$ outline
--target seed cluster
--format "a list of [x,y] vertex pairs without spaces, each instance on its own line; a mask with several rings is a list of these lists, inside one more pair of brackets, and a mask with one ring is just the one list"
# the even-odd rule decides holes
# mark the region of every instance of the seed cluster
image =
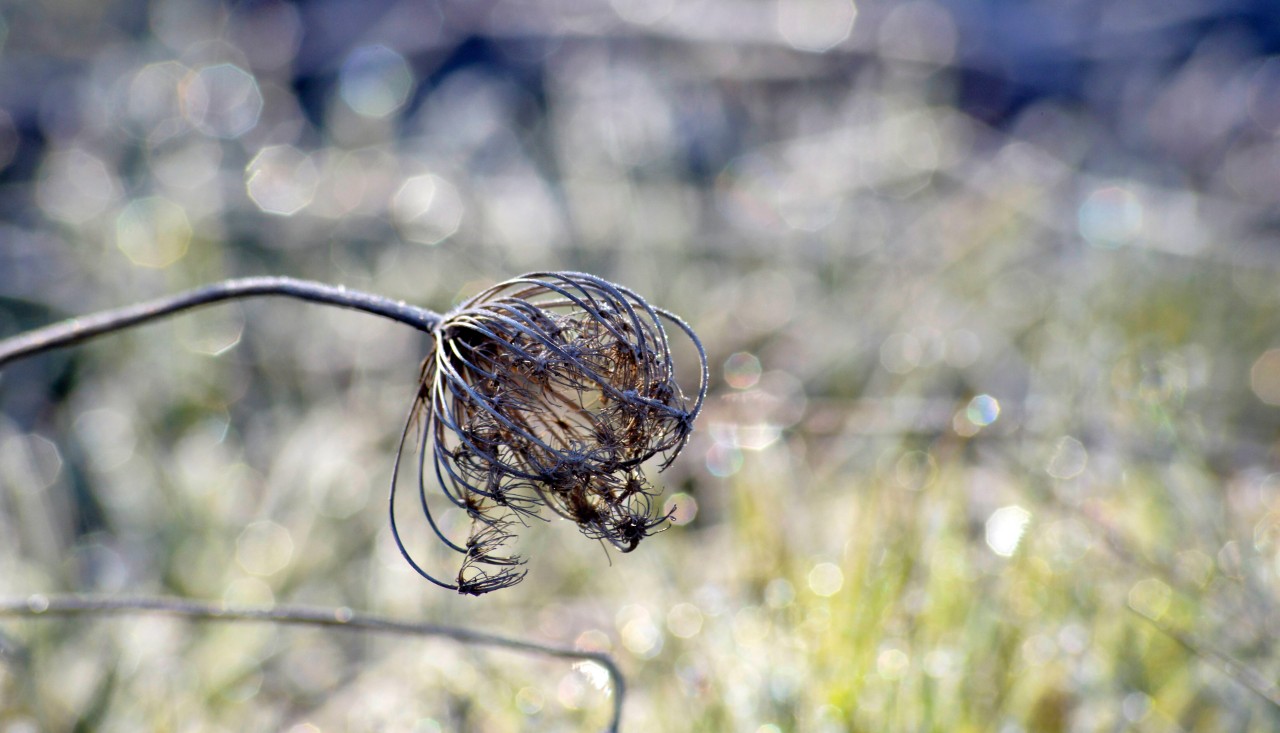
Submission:
[[[434,583],[468,594],[481,594],[516,584],[524,577],[523,559],[506,551],[518,528],[547,510],[576,523],[584,535],[628,552],[667,521],[640,466],[656,456],[664,470],[685,445],[706,393],[707,371],[705,352],[691,328],[675,315],[651,306],[629,289],[581,272],[528,273],[487,289],[446,314],[436,329],[433,352],[423,364],[420,386],[400,447],[417,428],[418,485],[422,510],[436,535],[463,559],[454,582],[437,580],[412,558],[402,542],[395,518],[395,481],[392,486],[392,529],[401,551],[416,570]],[[697,396],[688,399],[678,384],[663,320],[686,333],[699,354],[701,373]],[[471,519],[466,541],[456,542],[441,530],[428,505],[426,489],[431,472],[448,499]]]

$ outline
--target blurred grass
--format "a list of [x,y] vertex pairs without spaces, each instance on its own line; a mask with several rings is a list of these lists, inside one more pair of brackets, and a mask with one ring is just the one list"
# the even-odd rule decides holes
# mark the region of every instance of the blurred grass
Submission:
[[[643,23],[636,8],[501,7],[482,18],[451,4],[389,3],[349,13],[288,5],[107,7],[97,27],[71,21],[76,3],[5,11],[0,118],[0,334],[226,277],[267,272],[338,282],[439,308],[526,268],[584,269],[627,285],[694,324],[713,358],[712,396],[693,443],[661,480],[686,519],[630,555],[605,553],[559,521],[529,529],[530,576],[520,587],[478,599],[449,596],[418,580],[393,549],[382,500],[425,341],[407,329],[293,303],[251,302],[200,313],[5,368],[0,388],[0,592],[166,593],[243,603],[295,602],[353,607],[612,651],[629,677],[628,731],[1272,731],[1280,713],[1214,660],[1226,654],[1263,681],[1280,679],[1278,460],[1280,296],[1274,247],[1275,58],[1239,42],[1240,26],[1190,26],[1153,14],[1147,35],[1129,36],[1102,22],[1086,36],[1118,56],[1075,60],[1075,91],[1010,101],[1035,66],[1011,56],[1002,78],[971,52],[961,7],[929,2],[862,4],[847,38],[832,40],[843,3],[821,24],[748,3],[677,8]],[[577,731],[603,727],[609,703],[588,669],[450,645],[271,628],[107,619],[5,622],[0,671],[0,730]],[[221,102],[235,112],[259,93],[263,107],[251,126],[193,107],[201,73],[227,62],[246,73]],[[347,68],[355,50],[380,43],[401,55],[413,89],[388,116],[371,113],[402,73],[394,63],[369,78]],[[1190,650],[1142,616],[1198,645]]]

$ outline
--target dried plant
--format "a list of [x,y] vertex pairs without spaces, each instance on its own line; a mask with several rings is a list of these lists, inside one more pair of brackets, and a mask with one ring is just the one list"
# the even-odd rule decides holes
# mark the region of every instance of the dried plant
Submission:
[[[198,307],[246,297],[280,296],[363,311],[409,325],[434,337],[432,351],[421,367],[421,379],[396,455],[390,494],[391,524],[396,543],[413,568],[437,585],[475,595],[510,586],[523,579],[522,559],[505,553],[515,528],[546,509],[577,524],[584,534],[628,552],[666,521],[641,465],[656,457],[660,469],[667,467],[686,443],[707,391],[707,363],[704,349],[691,328],[677,316],[652,306],[628,289],[583,273],[530,273],[490,288],[443,315],[401,302],[325,284],[280,277],[234,279],[168,297],[81,317],[0,340],[0,371],[11,362]],[[350,611],[279,606],[266,609],[240,609],[179,598],[33,597],[27,600],[0,599],[0,616],[100,615],[108,613],[162,613],[196,619],[265,621],[437,636],[601,664],[615,683],[610,732],[619,730],[625,685],[618,668],[607,654],[572,650],[446,626],[406,622]],[[422,509],[434,532],[463,559],[454,582],[439,581],[412,558],[401,538],[395,515],[397,479],[408,435],[418,429],[418,486]],[[439,529],[427,505],[427,453],[442,492],[471,519],[471,530],[463,543],[451,540]],[[688,398],[678,383],[663,321],[678,326],[695,348],[700,367],[697,394]],[[22,649],[0,635],[0,656],[21,657]]]
[[[641,466],[655,457],[660,470],[666,468],[686,443],[707,391],[707,363],[704,349],[692,329],[675,314],[653,307],[629,289],[582,272],[530,273],[489,288],[444,315],[379,296],[313,282],[276,277],[231,280],[173,296],[79,318],[0,340],[0,365],[193,308],[233,299],[271,295],[359,310],[395,320],[433,335],[433,349],[421,369],[421,380],[397,451],[390,495],[391,526],[399,550],[417,572],[442,587],[476,595],[513,585],[523,578],[522,559],[506,552],[517,528],[547,510],[576,523],[584,534],[628,553],[667,521]],[[441,580],[425,570],[405,547],[396,519],[397,480],[408,436],[416,431],[419,503],[431,528],[447,547],[463,556],[454,581]],[[447,498],[470,518],[471,530],[461,542],[448,537],[432,516],[426,494],[432,472]],[[690,340],[699,360],[699,386],[691,398],[679,386],[664,321],[677,327]]]
[[[530,273],[488,288],[443,317],[434,330],[434,349],[423,365],[420,387],[403,434],[395,474],[409,433],[417,431],[417,475],[422,510],[436,535],[463,559],[454,581],[440,581],[414,560],[401,539],[395,514],[395,477],[392,488],[391,527],[403,555],[418,572],[439,585],[473,595],[511,586],[523,579],[523,559],[506,551],[516,528],[547,510],[576,524],[583,534],[628,552],[667,521],[641,465],[657,457],[659,470],[666,468],[686,443],[706,392],[706,355],[692,329],[674,314],[655,308],[630,290],[582,272]],[[697,394],[687,397],[678,382],[663,320],[677,326],[692,342],[701,361]],[[431,514],[426,489],[433,472],[446,498],[470,517],[471,529],[464,542],[448,537]]]

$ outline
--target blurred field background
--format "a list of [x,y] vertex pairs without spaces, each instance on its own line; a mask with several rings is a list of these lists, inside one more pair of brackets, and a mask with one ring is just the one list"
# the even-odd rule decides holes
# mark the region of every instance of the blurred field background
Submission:
[[[692,322],[712,357],[712,395],[689,449],[659,480],[680,522],[627,556],[605,552],[562,521],[532,528],[523,539],[531,573],[519,587],[478,598],[451,596],[417,577],[395,552],[384,514],[393,453],[427,342],[412,330],[363,315],[277,300],[222,306],[10,366],[0,378],[0,596],[80,591],[344,606],[612,652],[630,681],[625,731],[1277,731],[1280,649],[1280,26],[1271,3],[941,0],[568,0],[235,2],[50,2],[0,4],[0,335],[237,275],[282,274],[347,285],[441,309],[493,282],[533,269],[582,269],[627,285]],[[135,618],[0,622],[0,731],[580,731],[604,727],[610,703],[590,668],[442,642]]]

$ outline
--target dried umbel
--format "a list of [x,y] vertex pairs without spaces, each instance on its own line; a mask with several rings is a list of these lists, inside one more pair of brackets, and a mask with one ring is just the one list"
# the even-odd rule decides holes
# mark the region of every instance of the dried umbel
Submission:
[[[584,535],[628,552],[667,521],[641,466],[657,456],[659,469],[666,468],[685,445],[706,393],[706,356],[694,332],[677,316],[651,306],[630,290],[585,273],[530,273],[487,289],[444,316],[434,330],[434,349],[423,365],[420,388],[400,445],[417,429],[417,472],[421,507],[434,533],[461,558],[461,567],[452,582],[432,577],[409,553],[401,539],[395,516],[395,483],[392,488],[392,531],[403,555],[420,574],[439,585],[473,595],[511,586],[523,579],[522,558],[506,552],[517,528],[546,511],[575,522]],[[687,397],[678,383],[664,322],[675,325],[693,343],[701,362],[697,394]],[[432,474],[451,504],[465,511],[471,522],[466,540],[450,539],[431,514],[426,493]]]

